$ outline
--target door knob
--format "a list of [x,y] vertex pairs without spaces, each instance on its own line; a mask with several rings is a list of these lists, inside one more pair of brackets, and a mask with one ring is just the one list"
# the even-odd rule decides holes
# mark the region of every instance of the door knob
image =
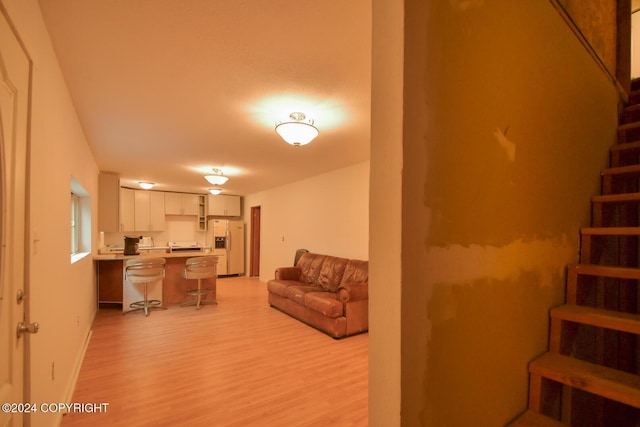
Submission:
[[19,322],[17,326],[17,337],[19,338],[21,337],[23,333],[29,333],[33,334],[37,333],[39,329],[39,325],[37,322],[26,324],[23,322]]

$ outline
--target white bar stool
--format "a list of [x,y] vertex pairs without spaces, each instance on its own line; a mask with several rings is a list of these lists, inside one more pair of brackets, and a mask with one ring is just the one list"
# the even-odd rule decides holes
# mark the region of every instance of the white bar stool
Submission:
[[161,300],[148,300],[148,285],[159,280],[162,281],[165,276],[165,258],[134,258],[126,261],[125,266],[125,280],[132,285],[143,284],[144,288],[144,299],[130,304],[131,309],[123,312],[124,314],[142,309],[147,317],[150,309],[166,309],[167,307],[163,306]]
[[[201,284],[201,280],[205,278],[217,278],[217,266],[218,256],[204,256],[202,257],[196,257],[187,259],[185,263],[185,268],[183,272],[183,277],[187,279],[197,279],[197,289],[187,289],[186,295],[195,296],[195,299],[181,304],[182,307],[195,305],[197,310],[201,309],[201,305],[208,304],[217,304],[215,297],[215,290],[211,288],[202,288]],[[206,294],[214,293],[214,299],[206,299]]]

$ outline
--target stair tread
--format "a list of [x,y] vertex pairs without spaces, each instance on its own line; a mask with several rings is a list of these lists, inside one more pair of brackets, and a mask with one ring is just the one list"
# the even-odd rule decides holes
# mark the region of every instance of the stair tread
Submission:
[[531,410],[528,410],[515,420],[506,427],[566,427],[566,425],[558,421],[544,415]]
[[592,275],[615,278],[630,279],[636,279],[640,280],[640,268],[612,266],[609,266],[594,264],[575,264],[570,266],[570,268],[575,269],[578,274],[583,275]]
[[567,304],[551,309],[550,313],[551,317],[573,322],[635,334],[640,334],[640,315],[585,306]]
[[530,372],[563,384],[631,406],[640,408],[640,376],[635,375],[554,353],[545,353],[537,359],[531,362],[529,366]]
[[609,148],[613,151],[620,151],[640,148],[640,141],[635,141],[633,142],[618,143],[613,145]]
[[601,175],[617,175],[621,174],[640,173],[640,165],[630,165],[626,166],[618,166],[614,167],[606,168],[601,171]]
[[581,234],[594,235],[622,235],[633,236],[640,235],[640,227],[586,227],[581,229]]
[[625,202],[640,201],[640,192],[636,192],[634,193],[626,193],[614,194],[600,195],[592,197],[592,203],[608,203]]
[[618,126],[618,130],[627,130],[631,129],[640,128],[640,121],[635,121],[633,122],[621,124]]

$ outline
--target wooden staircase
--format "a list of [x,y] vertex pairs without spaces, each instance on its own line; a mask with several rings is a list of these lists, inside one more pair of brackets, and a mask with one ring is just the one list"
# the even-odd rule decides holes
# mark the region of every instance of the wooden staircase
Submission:
[[640,82],[634,81],[628,105],[622,115],[618,131],[618,143],[610,149],[610,166],[602,171],[602,194],[592,198],[592,225],[581,230],[580,264],[568,266],[566,304],[550,310],[550,328],[549,351],[529,364],[530,384],[528,410],[508,426],[640,427],[640,294],[637,289],[640,282]]

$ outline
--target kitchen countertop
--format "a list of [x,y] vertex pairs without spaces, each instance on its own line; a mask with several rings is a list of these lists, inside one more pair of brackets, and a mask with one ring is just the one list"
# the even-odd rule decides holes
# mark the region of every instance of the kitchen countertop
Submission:
[[[152,295],[160,291],[160,298],[165,305],[178,305],[191,300],[193,296],[187,295],[187,290],[194,287],[194,279],[186,279],[183,275],[186,259],[193,257],[213,256],[213,253],[202,251],[184,251],[186,252],[170,253],[127,255],[113,253],[109,254],[97,254],[93,256],[97,272],[97,302],[107,304],[115,303],[124,305],[128,308],[132,293],[140,291],[140,287],[136,286],[131,287],[125,280],[124,273],[125,265],[128,260],[142,259],[156,257],[166,258],[165,273],[160,290],[156,286],[149,289]],[[202,287],[214,289],[213,299],[215,297],[216,277],[203,279]]]
[[162,257],[163,258],[184,258],[188,257],[209,256],[214,255],[210,252],[200,251],[181,251],[183,252],[165,253],[141,253],[137,255],[124,255],[121,253],[113,253],[97,254],[93,255],[93,260],[97,261],[106,260],[122,260],[136,258]]

